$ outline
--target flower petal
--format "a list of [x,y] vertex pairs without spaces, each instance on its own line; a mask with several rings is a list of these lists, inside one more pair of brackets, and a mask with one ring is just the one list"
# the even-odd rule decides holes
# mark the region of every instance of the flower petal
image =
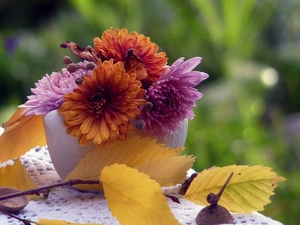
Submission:
[[202,94],[196,89],[194,87],[199,84],[202,80],[208,78],[207,74],[192,70],[200,63],[201,59],[200,57],[195,57],[184,62],[182,58],[178,59],[171,67],[167,69],[164,73],[147,91],[145,95],[145,100],[154,106],[151,110],[143,109],[140,117],[145,121],[146,126],[142,129],[146,134],[150,134],[157,138],[165,140],[167,136],[175,133],[182,125],[183,119],[192,119],[194,115],[192,107],[196,106],[195,101],[201,98]]
[[85,145],[91,140],[100,148],[104,146],[107,142],[112,143],[117,139],[125,139],[127,133],[133,129],[128,119],[135,119],[140,113],[139,105],[144,105],[145,101],[142,97],[141,81],[135,80],[135,74],[128,74],[125,70],[122,62],[114,63],[113,59],[108,61],[99,62],[98,67],[94,69],[91,75],[86,75],[83,79],[82,84],[69,93],[64,96],[65,101],[59,109],[60,114],[64,117],[64,124],[68,127],[67,132],[75,137],[79,138],[79,145]]

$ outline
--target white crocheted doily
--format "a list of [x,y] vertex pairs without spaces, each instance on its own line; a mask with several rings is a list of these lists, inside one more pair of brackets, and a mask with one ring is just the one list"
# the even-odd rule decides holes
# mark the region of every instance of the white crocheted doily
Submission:
[[[37,221],[41,218],[65,220],[69,222],[84,223],[101,223],[107,225],[117,225],[119,224],[116,218],[112,216],[106,202],[103,194],[86,192],[80,191],[76,189],[64,187],[66,188],[58,188],[51,192],[49,196],[46,200],[31,201],[23,210],[16,214],[20,218],[27,219],[33,221]],[[36,148],[31,150],[21,158],[21,160],[29,173],[37,183],[39,186],[43,186],[57,183],[61,181],[54,168],[46,148]],[[175,203],[168,199],[168,202],[172,211],[181,224],[188,225],[195,224],[195,219],[198,213],[203,207],[186,200],[180,199],[181,204]],[[234,220],[234,224],[276,225],[281,225],[283,224],[257,213],[251,214],[233,214]],[[0,225],[19,225],[24,224],[14,219],[0,213]]]

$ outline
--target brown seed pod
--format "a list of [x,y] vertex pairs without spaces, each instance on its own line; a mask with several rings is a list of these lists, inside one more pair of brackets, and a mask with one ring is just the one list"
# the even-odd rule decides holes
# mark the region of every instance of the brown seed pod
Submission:
[[[0,201],[0,209],[6,211],[4,212],[12,213],[16,213],[23,209],[29,202],[28,197],[25,195],[21,196],[20,196],[3,200]],[[0,197],[16,193],[21,192],[20,190],[13,188],[0,188]]]
[[83,78],[79,77],[75,79],[75,82],[77,85],[81,85],[83,82]]
[[148,110],[146,111],[151,111],[153,108],[153,104],[150,102],[146,102],[143,107],[143,109]]
[[67,70],[69,73],[74,73],[77,69],[77,65],[74,63],[70,63],[69,65],[68,63]]
[[233,218],[229,211],[224,207],[217,204],[222,194],[229,182],[233,175],[233,173],[231,173],[220,191],[217,195],[213,193],[209,193],[207,196],[207,202],[211,204],[210,205],[203,208],[198,214],[196,218],[196,224],[199,225],[207,225],[226,224],[232,224],[233,222]]
[[64,56],[63,59],[63,63],[67,65],[71,63],[72,63],[72,61],[70,57],[68,56]]
[[137,119],[136,124],[135,126],[139,129],[143,129],[145,126],[145,121],[141,119]]
[[94,70],[94,69],[96,66],[96,64],[92,62],[91,62],[87,64],[86,67],[87,70]]

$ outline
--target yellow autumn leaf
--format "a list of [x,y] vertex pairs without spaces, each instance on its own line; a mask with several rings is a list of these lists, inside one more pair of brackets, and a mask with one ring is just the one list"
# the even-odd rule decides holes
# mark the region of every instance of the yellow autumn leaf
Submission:
[[4,131],[2,135],[0,135],[0,162],[5,162],[12,159],[17,158],[23,155],[32,148],[38,146],[42,146],[46,145],[46,137],[44,131],[44,127],[43,120],[42,116],[25,116],[21,113],[25,110],[23,108],[19,108],[13,115],[3,126],[4,127]]
[[14,163],[13,165],[8,165],[4,167],[0,168],[0,186],[5,187],[11,187],[16,188],[22,191],[28,190],[33,188],[37,188],[37,185],[27,172],[19,159],[17,159]]
[[103,225],[101,224],[97,224],[87,223],[81,224],[83,223],[74,223],[61,220],[52,220],[41,218],[40,218],[38,223],[35,224],[40,225]]
[[162,192],[159,184],[153,180],[151,180],[149,176],[125,165],[115,164],[106,167],[101,171],[100,180],[103,183],[104,193],[113,216],[117,218],[121,224],[140,225],[140,224],[147,225],[159,224],[162,225],[173,225],[180,224],[171,212],[166,199]]
[[139,171],[149,175],[151,179],[153,179],[159,183],[160,185],[165,187],[175,185],[181,183],[185,180],[187,175],[187,171],[192,167],[194,160],[193,156],[187,156],[183,155],[179,156],[175,155],[176,156],[169,156],[167,157],[163,155],[159,155],[154,158],[145,161],[136,167]]
[[274,194],[274,188],[276,188],[279,182],[285,181],[284,177],[279,176],[268,167],[264,167],[259,165],[255,166],[239,165],[241,166],[231,165],[232,166],[220,167],[216,167],[212,169],[202,171],[192,182],[185,195],[185,198],[199,204],[207,205],[206,196],[210,193],[218,193],[232,171],[234,174],[222,195],[218,203],[219,204],[234,212],[244,212],[261,211],[264,209],[264,205],[270,203],[270,196]]
[[[96,148],[87,153],[85,156],[74,169],[65,179],[65,181],[72,179],[80,179],[97,180],[99,177],[101,171],[105,166],[114,164],[115,163],[124,164],[130,167],[135,168],[144,162],[156,157],[159,155],[163,156],[167,158],[172,156],[179,155],[183,149],[183,148],[172,149],[163,147],[163,144],[157,144],[155,139],[142,138],[137,136],[130,136],[123,142],[119,141],[112,145],[107,145],[103,148],[100,149]],[[101,190],[101,186],[96,187],[95,185],[80,185],[76,186],[85,190]],[[184,174],[187,171],[186,166],[183,168],[176,167],[179,165],[172,165],[175,171],[184,170]],[[188,157],[187,159],[188,163],[191,161]]]

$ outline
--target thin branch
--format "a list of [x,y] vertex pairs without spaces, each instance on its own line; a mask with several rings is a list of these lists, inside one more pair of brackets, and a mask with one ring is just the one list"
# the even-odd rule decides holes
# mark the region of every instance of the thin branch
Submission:
[[4,210],[0,209],[0,212],[8,216],[18,220],[20,221],[25,225],[31,225],[31,221],[24,219],[22,219],[12,214],[7,212]]
[[64,182],[39,188],[27,190],[28,191],[19,192],[3,196],[0,197],[0,201],[8,199],[25,195],[34,195],[39,194],[41,193],[45,195],[45,194],[49,193],[50,189],[58,187],[69,186],[71,186],[81,184],[100,184],[102,183],[98,180],[75,180],[71,179],[71,180]]
[[219,200],[223,192],[228,184],[230,180],[234,174],[232,171],[231,173],[227,179],[225,183],[218,194],[217,195],[219,199],[217,200]]
[[165,197],[169,198],[174,202],[180,204],[180,202],[178,196],[176,196],[168,194],[164,194]]

